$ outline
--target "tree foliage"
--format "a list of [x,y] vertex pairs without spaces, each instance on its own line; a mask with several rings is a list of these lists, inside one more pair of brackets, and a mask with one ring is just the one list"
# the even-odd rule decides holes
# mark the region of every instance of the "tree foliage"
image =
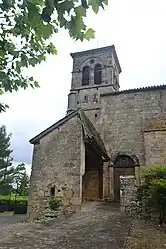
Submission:
[[26,168],[24,163],[20,163],[22,164],[19,164],[15,167],[14,172],[14,179],[15,189],[16,193],[17,193],[22,196],[26,196],[28,195],[29,183],[29,177],[26,172]]
[[[0,27],[1,25],[0,34],[0,96],[5,92],[9,92],[16,91],[21,88],[25,89],[29,86],[33,87],[39,87],[38,83],[31,77],[25,77],[22,72],[24,68],[31,66],[33,67],[37,64],[46,60],[46,55],[51,54],[53,55],[57,53],[56,47],[50,40],[53,34],[58,33],[61,28],[66,29],[69,33],[70,37],[76,40],[90,39],[94,37],[94,30],[90,28],[88,29],[84,22],[87,15],[87,10],[92,8],[95,13],[99,12],[99,7],[104,8],[104,5],[108,4],[107,0],[80,0],[82,1],[74,0],[0,0]],[[0,103],[0,112],[5,111],[6,105]]]
[[166,222],[166,166],[163,166],[159,167],[155,167],[151,168],[144,173],[144,185],[139,188],[139,195],[142,200],[143,198],[146,205],[149,209],[153,207],[154,208],[159,212],[159,223],[161,224],[164,222]]
[[6,127],[5,126],[1,126],[0,129],[0,194],[7,194],[11,192],[13,179],[14,168],[12,165],[12,159],[10,155],[11,155],[10,142],[11,135],[8,135],[6,131]]
[[49,201],[49,205],[50,209],[54,211],[58,211],[62,205],[62,200],[57,198],[51,198]]

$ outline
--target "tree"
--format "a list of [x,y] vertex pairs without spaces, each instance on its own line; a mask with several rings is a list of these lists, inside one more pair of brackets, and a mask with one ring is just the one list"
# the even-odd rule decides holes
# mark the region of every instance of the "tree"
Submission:
[[8,135],[6,131],[6,127],[5,126],[1,126],[0,129],[0,194],[9,194],[12,188],[13,176],[14,168],[12,165],[12,159],[10,155],[11,155],[10,142],[11,135],[10,134]]
[[23,174],[21,179],[20,179],[19,194],[22,196],[27,196],[28,194],[30,180],[28,175],[27,174],[25,170],[24,174]]
[[29,177],[26,172],[26,168],[24,163],[17,165],[14,171],[14,181],[13,181],[15,185],[15,189],[18,194],[24,196],[28,195],[29,181],[30,181]]
[[[108,4],[107,0],[80,0],[82,1],[74,0],[17,0],[1,0],[0,5],[0,23],[1,27],[0,38],[0,96],[5,92],[11,92],[16,91],[22,88],[26,89],[28,86],[35,87],[39,87],[38,83],[31,77],[25,77],[23,74],[23,68],[31,66],[33,67],[37,64],[46,60],[46,55],[51,54],[53,55],[57,53],[56,47],[54,45],[50,40],[53,34],[57,33],[61,28],[65,28],[69,33],[70,37],[76,40],[90,39],[94,37],[94,30],[86,27],[84,20],[87,15],[87,10],[91,8],[96,14],[101,6],[103,9],[105,4]],[[7,105],[0,103],[0,112],[5,111]]]

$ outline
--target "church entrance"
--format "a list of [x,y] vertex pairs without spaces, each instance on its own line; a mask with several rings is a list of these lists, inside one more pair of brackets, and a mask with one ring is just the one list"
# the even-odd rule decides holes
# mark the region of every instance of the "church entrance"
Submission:
[[117,156],[114,162],[114,166],[113,164],[114,170],[114,200],[116,201],[120,201],[120,176],[133,175],[135,175],[135,164],[133,160],[130,156],[124,155],[121,155]]
[[90,145],[86,145],[85,156],[85,173],[82,178],[82,198],[83,202],[85,200],[89,201],[102,199],[101,198],[103,197],[103,165],[101,156],[96,153]]

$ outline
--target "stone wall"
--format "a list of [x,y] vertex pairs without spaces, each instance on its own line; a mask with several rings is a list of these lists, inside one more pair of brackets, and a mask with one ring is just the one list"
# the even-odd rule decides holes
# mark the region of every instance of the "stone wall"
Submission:
[[[91,70],[95,71],[94,70],[95,65],[99,63],[102,67],[102,83],[109,84],[113,82],[113,70],[115,75],[116,73],[117,79],[118,81],[119,79],[119,73],[120,69],[118,67],[118,63],[117,58],[115,54],[115,48],[111,47],[107,47],[103,49],[95,49],[90,51],[80,52],[78,55],[77,53],[73,54],[73,63],[72,82],[71,89],[78,89],[83,86],[82,85],[82,71],[84,66],[89,66]],[[90,73],[90,86],[94,86],[94,75]]]
[[82,132],[79,118],[76,116],[58,128],[54,130],[42,138],[41,137],[40,143],[34,146],[33,161],[31,177],[31,182],[28,207],[28,212],[29,218],[40,218],[48,205],[48,201],[50,198],[50,194],[51,188],[55,188],[55,195],[63,200],[63,203],[67,209],[73,209],[80,206],[81,201],[82,183],[82,178],[80,175],[80,165],[84,165],[81,161],[81,152],[83,153],[83,149],[81,150],[81,134]]
[[133,176],[120,176],[120,209],[122,213],[131,214],[135,213],[136,210],[135,210],[137,202],[137,191],[135,177]]
[[[146,163],[145,149],[144,140],[145,140],[144,135],[144,123],[146,123],[148,119],[154,118],[159,118],[164,117],[166,122],[166,90],[158,90],[154,89],[156,90],[137,91],[103,95],[101,99],[101,105],[102,107],[99,121],[97,121],[96,125],[99,132],[105,143],[106,148],[110,156],[114,156],[118,152],[133,154],[137,156],[139,160],[140,165],[145,165]],[[159,142],[163,141],[162,143],[162,147],[165,146],[162,137],[161,140],[157,133],[154,140],[154,147],[158,138]]]
[[144,133],[145,150],[146,164],[147,165],[156,165],[154,166],[161,165],[166,165],[166,131],[151,131],[153,132],[148,132]]
[[[118,91],[119,87],[119,74],[121,70],[116,54],[114,46],[109,47],[96,49],[85,52],[76,53],[72,55],[73,59],[73,65],[72,80],[71,89],[70,93],[68,97],[68,112],[75,110],[80,107],[83,109],[95,109],[96,107],[100,108],[100,96],[102,93]],[[100,64],[102,69],[102,81],[100,85],[94,85],[94,69],[96,64]],[[82,73],[84,66],[88,66],[90,68],[89,79],[89,85],[82,86]]]

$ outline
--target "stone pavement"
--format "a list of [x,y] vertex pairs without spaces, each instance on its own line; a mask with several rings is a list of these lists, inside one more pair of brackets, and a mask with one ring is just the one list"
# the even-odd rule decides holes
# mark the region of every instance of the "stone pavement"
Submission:
[[[2,238],[0,234],[0,249],[69,249],[102,249],[122,249],[124,245],[128,231],[131,225],[131,218],[122,216],[119,212],[119,209],[111,204],[98,203],[92,202],[94,203],[85,203],[83,206],[82,211],[68,216],[69,217],[60,217],[42,224],[23,224],[19,223],[15,224],[15,229],[7,235]],[[19,225],[21,226],[19,231]]]

